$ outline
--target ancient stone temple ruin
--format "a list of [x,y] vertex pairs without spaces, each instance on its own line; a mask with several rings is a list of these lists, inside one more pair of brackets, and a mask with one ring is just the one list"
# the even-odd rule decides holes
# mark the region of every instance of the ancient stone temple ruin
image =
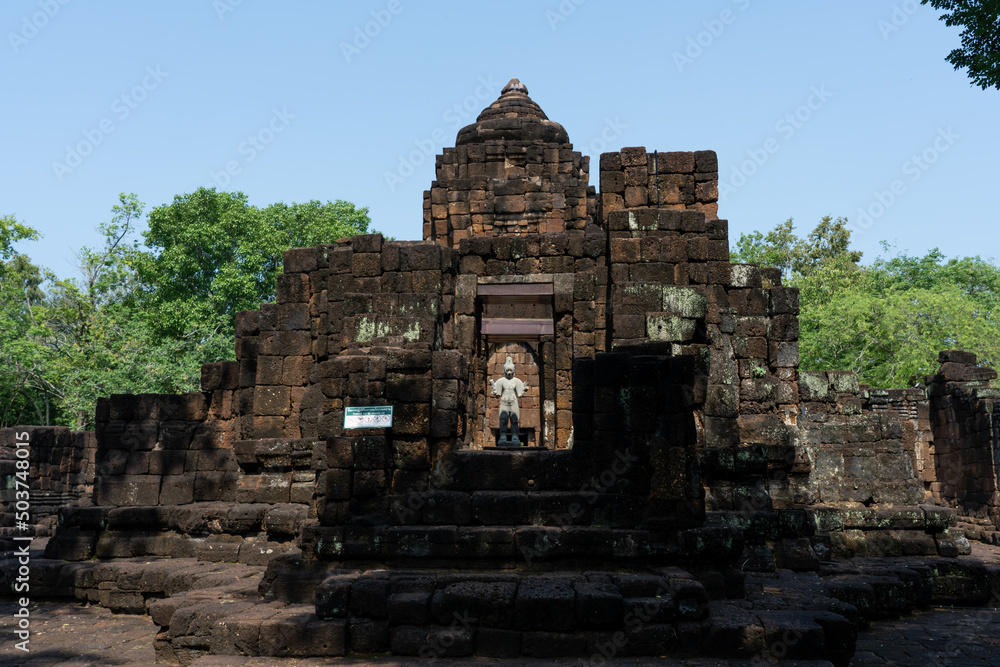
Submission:
[[[275,302],[237,316],[236,361],[204,364],[201,392],[184,395],[118,395],[99,400],[96,435],[35,426],[6,430],[5,476],[13,471],[15,433],[29,433],[36,497],[53,499],[34,516],[38,534],[52,533],[43,558],[33,561],[32,594],[75,597],[130,613],[149,613],[161,630],[155,642],[161,662],[185,665],[201,655],[371,655],[512,657],[698,655],[816,659],[848,664],[859,626],[930,603],[985,604],[997,572],[960,557],[971,550],[966,535],[989,541],[997,537],[1000,425],[993,370],[976,366],[975,355],[947,350],[925,389],[882,390],[861,386],[853,373],[799,371],[797,290],[782,286],[778,270],[730,263],[727,222],[717,216],[718,168],[715,152],[650,152],[640,146],[602,155],[594,187],[588,162],[515,78],[436,161],[436,178],[423,200],[423,241],[388,241],[376,233],[286,252]],[[503,392],[493,390],[509,360],[516,371],[519,445],[500,447]],[[345,428],[345,412],[391,406],[392,425],[382,428]]]

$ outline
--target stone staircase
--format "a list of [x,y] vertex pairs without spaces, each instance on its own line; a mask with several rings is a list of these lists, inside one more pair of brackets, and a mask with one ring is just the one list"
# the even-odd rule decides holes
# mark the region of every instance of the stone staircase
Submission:
[[120,613],[148,613],[160,629],[155,642],[158,663],[188,665],[206,656],[359,657],[385,653],[429,659],[475,656],[492,659],[576,657],[610,659],[645,656],[699,656],[729,659],[824,661],[848,666],[859,630],[879,621],[933,606],[996,606],[992,591],[1000,590],[1000,566],[947,558],[916,559],[862,558],[822,566],[818,572],[691,573],[675,567],[642,572],[592,571],[571,574],[551,572],[464,572],[441,570],[336,570],[317,585],[313,602],[278,599],[261,566],[206,561],[194,558],[126,559],[74,563],[40,558],[32,560],[32,590],[34,597],[61,597],[99,604]]

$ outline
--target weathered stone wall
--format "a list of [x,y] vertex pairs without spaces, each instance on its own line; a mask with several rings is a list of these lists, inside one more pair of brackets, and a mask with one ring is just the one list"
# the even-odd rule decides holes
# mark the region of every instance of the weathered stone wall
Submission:
[[898,414],[885,410],[864,411],[866,390],[861,387],[855,374],[844,371],[799,371],[801,409],[798,425],[802,432],[802,443],[806,448],[813,463],[807,498],[813,502],[830,505],[842,504],[848,507],[861,505],[892,506],[918,505],[924,501],[923,485],[917,473],[914,438],[906,438]]
[[[72,431],[65,427],[19,426],[21,427],[0,429],[0,503],[3,509],[0,519],[0,538],[19,535],[50,535],[55,527],[59,508],[66,506],[87,506],[92,503],[95,472],[96,436],[90,432]],[[17,501],[23,498],[27,489],[28,517],[28,530],[17,529]],[[18,455],[19,450],[28,452],[27,458]],[[27,467],[19,467],[18,461],[27,461]]]
[[437,179],[424,196],[424,238],[433,239],[445,246],[456,248],[463,239],[497,234],[558,233],[573,229],[582,230],[593,215],[594,195],[587,185],[588,158],[573,150],[571,144],[531,145],[504,145],[497,143],[446,148],[437,160]]
[[616,345],[630,345],[648,341],[691,342],[695,337],[696,321],[704,318],[705,287],[697,287],[689,294],[683,290],[671,290],[668,295],[661,292],[663,286],[729,284],[729,257],[726,222],[717,220],[717,159],[713,151],[650,154],[641,146],[601,156],[601,220],[608,236],[610,307],[614,328],[611,334]]
[[934,467],[935,436],[930,417],[930,402],[925,389],[921,387],[904,389],[881,389],[869,388],[862,392],[866,397],[864,411],[883,412],[896,415],[899,419],[902,430],[902,441],[906,450],[912,452],[913,468],[924,485],[924,502],[935,502],[929,486],[937,479]]
[[577,439],[573,450],[581,461],[590,461],[595,470],[613,466],[617,454],[608,444],[622,442],[627,449],[648,457],[648,464],[638,463],[648,477],[648,511],[643,525],[659,530],[669,530],[701,524],[705,502],[697,464],[697,437],[695,417],[700,405],[691,390],[698,372],[693,357],[659,356],[623,352],[598,355],[593,359],[577,359],[574,368],[574,420]]
[[341,434],[345,398],[386,398],[384,361],[372,367],[371,386],[351,369],[322,364],[342,356],[367,355],[384,356],[386,347],[454,345],[454,253],[433,243],[409,242],[385,242],[380,234],[344,238],[340,244],[292,250],[285,254],[285,273],[279,278],[277,304],[265,304],[260,310],[238,313],[236,354],[240,368],[236,408],[241,438],[324,438]]
[[453,345],[454,259],[452,253],[433,243],[385,242],[379,234],[344,239],[341,244],[292,250],[286,253],[284,274],[279,277],[276,303],[238,314],[236,351],[240,370],[237,410],[241,438],[323,438],[338,434],[343,422],[343,398],[353,394],[334,382],[325,382],[317,364],[346,352],[358,355],[375,346],[418,344]]
[[704,323],[705,307],[710,268],[718,275],[729,276],[728,245],[725,239],[712,239],[722,228],[714,220],[709,231],[703,213],[674,211],[665,209],[643,209],[634,211],[615,211],[608,217],[612,292],[611,299],[615,345],[630,345],[650,341],[685,343],[705,341]]
[[927,390],[930,400],[930,415],[934,430],[933,458],[925,463],[933,475],[930,490],[935,502],[957,507],[962,515],[990,519],[995,527],[1000,527],[1000,495],[998,491],[998,476],[1000,472],[1000,390],[990,387],[989,382],[998,376],[994,369],[976,366],[976,355],[958,351],[943,351],[938,357],[942,365],[937,374],[927,376]]
[[490,562],[635,559],[684,557],[661,537],[664,531],[696,526],[701,520],[702,492],[697,480],[693,407],[683,387],[694,377],[689,359],[607,353],[592,359],[578,359],[573,371],[575,444],[570,450],[535,452],[478,451],[449,448],[422,433],[407,434],[407,428],[346,434],[328,441],[325,495],[319,526],[308,528],[303,545],[305,554],[322,559],[379,561],[405,558],[435,564],[483,560]]
[[742,527],[746,542],[744,557],[750,569],[765,569],[778,565],[798,569],[817,569],[820,560],[858,555],[953,555],[967,552],[969,545],[948,527],[955,524],[955,514],[921,506],[925,496],[915,462],[915,438],[903,428],[904,422],[893,409],[868,410],[869,390],[859,385],[856,374],[841,371],[819,372],[798,372],[798,402],[789,413],[750,415],[754,425],[750,438],[737,447],[703,448],[699,453],[706,491],[706,506],[710,511],[708,523]]
[[[324,489],[317,482],[317,472],[325,469],[325,442],[306,439],[265,439],[229,441],[235,421],[231,388],[217,388],[212,391],[182,395],[117,395],[98,401],[95,463],[96,475],[92,507],[63,506],[59,514],[59,531],[46,547],[48,556],[74,560],[139,556],[196,557],[216,561],[226,560],[262,564],[273,554],[289,549],[301,523],[314,514]],[[202,378],[210,385],[229,386],[234,364],[208,365]],[[222,369],[222,379],[213,377],[214,371]]]
[[707,446],[734,446],[741,443],[789,444],[789,429],[796,425],[799,392],[798,373],[798,290],[781,286],[779,271],[746,265],[732,265],[729,284],[725,290],[716,289],[713,295],[718,312],[717,322],[710,322],[708,328],[711,364],[707,380],[704,417],[704,439]]
[[167,558],[195,558],[205,561],[264,565],[273,557],[291,549],[308,516],[307,507],[298,504],[236,503],[219,501],[174,505],[112,507],[67,507],[60,510],[58,532],[46,545],[45,556],[62,560],[83,561],[93,559],[160,557]]
[[628,147],[619,152],[602,154],[600,168],[600,201],[605,219],[614,211],[641,208],[696,210],[704,212],[707,220],[717,218],[718,202],[718,161],[714,151],[648,153],[644,147]]
[[160,504],[182,504],[197,501],[219,500],[235,489],[239,482],[238,467],[232,447],[225,436],[231,417],[231,401],[224,398],[231,390],[180,395],[116,395],[98,401],[96,434],[98,443],[94,503],[99,506],[150,506]]
[[647,343],[666,343],[675,354],[692,354],[699,358],[699,373],[693,389],[705,408],[698,415],[700,439],[707,447],[734,446],[742,442],[758,442],[761,431],[770,434],[768,441],[785,441],[777,433],[794,424],[798,392],[796,370],[798,363],[798,291],[781,286],[777,270],[729,264],[728,223],[716,217],[718,189],[717,159],[713,151],[649,154],[640,146],[601,156],[601,208],[609,236],[610,288],[609,314],[614,345],[629,346]]

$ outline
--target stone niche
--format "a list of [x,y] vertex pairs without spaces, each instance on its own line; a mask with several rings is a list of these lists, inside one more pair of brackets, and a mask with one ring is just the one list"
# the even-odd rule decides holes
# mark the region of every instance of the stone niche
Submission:
[[484,394],[476,399],[478,409],[474,422],[476,426],[470,444],[475,449],[493,446],[496,441],[500,400],[489,388],[489,381],[503,377],[506,360],[509,356],[515,365],[515,375],[529,388],[519,400],[520,424],[523,434],[522,443],[526,446],[538,446],[557,449],[555,348],[557,341],[554,316],[553,287],[552,282],[480,283],[477,290],[479,343],[477,347],[477,362],[472,365],[482,376]]
[[[515,376],[523,382],[528,388],[524,396],[519,399],[519,427],[523,446],[537,446],[547,441],[542,401],[539,397],[545,393],[541,383],[543,376],[538,351],[539,344],[532,345],[527,342],[510,341],[490,344],[486,364],[486,377],[495,380],[504,375],[504,367],[507,357],[511,358],[515,366]],[[487,390],[484,424],[484,428],[476,433],[474,440],[477,449],[493,446],[496,440],[500,407],[500,398]]]

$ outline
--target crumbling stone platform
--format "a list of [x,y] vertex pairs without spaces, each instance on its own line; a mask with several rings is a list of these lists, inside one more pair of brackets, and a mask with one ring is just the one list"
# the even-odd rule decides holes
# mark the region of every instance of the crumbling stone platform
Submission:
[[318,585],[312,604],[274,599],[263,579],[264,567],[183,559],[120,559],[108,562],[69,563],[38,558],[32,567],[35,596],[93,602],[116,613],[148,615],[159,629],[153,644],[159,664],[197,665],[204,656],[343,657],[386,654],[438,660],[474,656],[504,660],[644,656],[712,656],[725,659],[829,660],[835,665],[850,665],[860,633],[882,622],[934,607],[982,607],[1000,602],[1000,551],[979,545],[973,558],[859,558],[823,564],[818,572],[724,573],[708,571],[693,574],[673,567],[656,573],[598,572],[554,573],[378,570],[337,572]]
[[[871,667],[892,664],[963,664],[972,667],[992,667],[1000,654],[1000,614],[974,610],[938,610],[878,621],[869,630],[859,633],[856,652],[851,662],[853,667]],[[96,665],[119,665],[123,667],[155,667],[153,645],[156,628],[147,616],[116,614],[101,607],[63,601],[47,601],[32,605],[32,615],[39,631],[32,641],[33,650],[29,660],[17,663],[35,667],[78,667],[83,660]],[[367,658],[289,658],[238,656],[204,656],[191,663],[191,667],[328,667],[334,664],[346,667],[360,667],[374,664],[386,667],[409,667],[428,664],[425,659],[381,656],[374,660]],[[753,667],[762,663],[749,660],[698,658],[615,658],[603,663],[600,656],[591,664],[614,667]],[[497,660],[470,658],[442,658],[433,664],[460,667],[494,667],[502,664],[516,667],[579,666],[580,658]],[[780,664],[792,667],[830,667],[830,661],[785,661]],[[10,602],[0,600],[0,619],[9,619],[14,609]],[[0,622],[0,632],[6,632],[6,621]]]

